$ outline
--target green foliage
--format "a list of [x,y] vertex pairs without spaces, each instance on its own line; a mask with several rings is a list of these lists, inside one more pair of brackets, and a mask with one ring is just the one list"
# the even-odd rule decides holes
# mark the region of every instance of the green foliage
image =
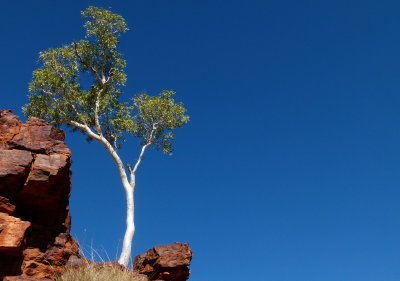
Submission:
[[88,19],[84,26],[86,29],[86,37],[94,36],[98,38],[102,45],[102,47],[109,49],[115,49],[118,42],[118,38],[120,35],[128,30],[127,26],[124,19],[120,15],[111,13],[109,10],[104,9],[93,6],[89,6],[88,8],[81,13],[83,17]]
[[159,97],[151,97],[144,93],[134,98],[134,106],[137,110],[137,114],[135,116],[135,131],[131,132],[135,135],[142,138],[142,144],[153,143],[156,148],[162,149],[164,153],[172,153],[172,147],[173,135],[172,130],[176,128],[180,128],[189,121],[189,117],[185,115],[186,110],[181,103],[176,103],[172,97],[175,93],[174,91],[163,90]]
[[[49,49],[39,53],[39,62],[42,66],[33,72],[33,79],[29,86],[29,103],[22,108],[25,115],[38,117],[57,124],[64,124],[76,129],[76,123],[85,125],[95,130],[97,134],[103,135],[117,150],[125,140],[126,133],[141,139],[142,144],[147,144],[168,153],[172,152],[173,129],[181,127],[190,120],[182,103],[176,103],[172,97],[175,92],[166,90],[161,92],[159,96],[152,97],[145,94],[141,94],[132,99],[130,103],[120,101],[120,96],[126,80],[125,68],[126,64],[122,54],[117,51],[120,36],[128,30],[125,20],[119,15],[98,7],[91,6],[82,12],[82,16],[88,20],[84,25],[86,29],[86,39],[74,42],[59,48]],[[90,87],[83,87],[89,83]]]

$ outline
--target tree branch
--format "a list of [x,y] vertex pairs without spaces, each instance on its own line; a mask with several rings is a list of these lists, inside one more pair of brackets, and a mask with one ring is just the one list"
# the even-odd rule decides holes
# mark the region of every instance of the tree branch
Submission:
[[[91,70],[93,74],[97,77],[100,82],[102,86],[102,88],[98,94],[96,98],[95,109],[94,116],[95,128],[96,132],[100,135],[102,135],[102,132],[101,127],[99,121],[99,115],[98,115],[100,103],[100,99],[102,95],[105,90],[105,86],[107,82],[104,77],[103,70],[101,70],[102,72],[102,76],[101,78],[98,72],[94,67],[89,65],[85,63],[81,56],[79,55],[76,42],[74,42],[74,47],[75,53],[82,65],[83,65]],[[104,64],[105,62],[105,55],[103,58]]]
[[130,174],[132,174],[132,169],[129,163],[126,164],[126,165]]
[[[70,99],[66,92],[66,90],[67,89],[63,88],[63,94],[65,98],[70,105],[77,116],[77,117],[82,119],[83,121],[83,119],[81,115],[77,110],[74,104],[73,103]],[[86,124],[86,122],[82,122],[85,124]]]
[[134,167],[134,169],[133,169],[131,174],[135,174],[142,160],[144,153],[146,149],[149,145],[150,144],[147,144],[143,146],[141,152],[139,156],[139,158]]
[[85,124],[82,124],[78,122],[74,121],[68,121],[65,123],[70,124],[80,129],[86,134],[93,139],[98,141],[101,142],[103,141],[101,136],[98,135],[93,132],[90,128],[90,127]]
[[105,89],[105,84],[102,84],[102,88],[99,92],[96,98],[95,108],[94,117],[95,125],[95,129],[99,135],[102,135],[102,132],[101,127],[99,121],[99,113],[98,115],[100,104],[100,99]]
[[69,124],[76,127],[80,129],[87,135],[91,138],[100,142],[107,150],[113,159],[117,166],[121,179],[122,182],[125,188],[127,184],[129,184],[124,166],[120,158],[117,153],[112,147],[112,146],[102,135],[98,135],[91,130],[89,126],[80,123],[75,121],[70,121],[66,120],[64,121],[60,121],[56,123],[67,124]]
[[50,97],[56,105],[56,106],[62,115],[64,115],[65,118],[68,118],[66,113],[62,110],[60,105],[54,96],[52,92],[46,91],[42,89],[41,92],[49,96],[50,96]]
[[137,162],[136,163],[133,170],[131,171],[130,172],[132,178],[135,174],[141,162],[145,151],[147,147],[148,147],[153,143],[152,138],[152,136],[156,128],[153,124],[153,128],[149,137],[149,139],[147,143],[143,146]]
[[117,134],[111,134],[109,135],[113,138],[113,142],[114,148],[117,152],[118,149],[117,140]]
[[75,41],[74,43],[74,47],[75,53],[78,58],[78,59],[81,63],[83,65],[91,70],[94,75],[98,78],[100,82],[104,82],[103,81],[98,73],[98,71],[92,66],[91,66],[84,62],[84,61],[80,55],[79,54],[77,50],[77,46]]
[[105,83],[106,79],[105,81],[104,71],[105,67],[106,55],[106,49],[104,45],[105,44],[102,44],[103,52],[103,57],[101,69],[102,83]]
[[[64,83],[68,83],[67,82],[63,75],[61,71],[57,66],[57,62],[58,63],[60,68],[64,67],[63,66],[62,61],[59,59],[57,59],[54,57],[56,64],[54,68],[54,69],[59,76],[63,85],[62,89],[63,89],[62,93],[65,98],[77,116],[77,118],[82,118],[81,114],[78,112],[75,106],[71,100],[70,99],[66,92],[66,87],[65,89]],[[84,123],[86,124],[85,121]]]

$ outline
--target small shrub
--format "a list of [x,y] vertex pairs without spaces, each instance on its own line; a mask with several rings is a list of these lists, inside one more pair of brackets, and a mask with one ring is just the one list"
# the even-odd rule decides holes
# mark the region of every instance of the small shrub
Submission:
[[67,267],[63,275],[55,279],[58,281],[149,281],[146,275],[140,275],[120,266],[119,264],[115,263],[99,263],[87,262],[79,266]]

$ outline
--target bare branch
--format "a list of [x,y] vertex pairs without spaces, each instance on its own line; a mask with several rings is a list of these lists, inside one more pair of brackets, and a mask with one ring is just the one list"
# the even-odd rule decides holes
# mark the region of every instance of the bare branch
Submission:
[[[152,144],[153,142],[153,135],[155,131],[157,128],[157,123],[153,123],[151,131],[149,136],[147,140],[148,145],[149,144]],[[145,127],[145,131],[148,132],[148,131]]]
[[104,85],[103,83],[102,88],[99,92],[96,98],[95,108],[94,117],[95,125],[95,129],[99,135],[102,135],[102,132],[99,120],[99,115],[100,99],[105,89],[105,83]]
[[134,175],[136,172],[142,160],[144,153],[146,149],[150,144],[148,143],[142,147],[141,154],[140,152],[139,158],[135,165],[133,171],[132,169],[131,175]]
[[117,134],[112,134],[110,135],[113,139],[113,143],[115,151],[116,151],[118,150],[117,139],[118,141]]
[[152,137],[154,132],[156,128],[153,124],[153,128],[151,132],[147,143],[143,146],[137,162],[136,163],[133,170],[131,172],[130,170],[131,177],[135,177],[134,176],[141,162],[145,151],[147,147],[148,147],[153,144]]
[[105,44],[102,44],[103,52],[103,57],[101,69],[102,83],[105,83],[106,79],[105,81],[104,71],[105,67],[106,53],[106,49],[104,45]]
[[129,163],[126,164],[126,165],[130,174],[132,174],[132,169]]
[[154,140],[153,138],[152,140],[154,132],[156,131],[158,127],[158,123],[157,122],[153,124],[153,128],[150,136],[150,142],[153,143],[159,138],[162,132],[162,130],[158,130],[158,131],[155,137],[154,136]]
[[89,126],[80,123],[75,121],[69,121],[69,125],[70,124],[80,129],[86,134],[93,139],[101,142],[102,141],[101,136],[100,136],[96,134],[91,130]]

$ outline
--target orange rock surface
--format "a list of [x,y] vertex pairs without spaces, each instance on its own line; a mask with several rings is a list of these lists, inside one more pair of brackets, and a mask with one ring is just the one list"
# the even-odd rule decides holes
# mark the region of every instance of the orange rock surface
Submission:
[[167,245],[159,245],[136,257],[133,263],[133,271],[138,273],[147,275],[150,280],[157,280],[184,281],[188,279],[190,274],[190,270],[188,267],[191,263],[193,254],[188,243],[176,243]]
[[71,220],[69,212],[69,199],[71,187],[71,154],[64,141],[65,135],[63,131],[50,125],[44,121],[36,118],[29,119],[24,125],[10,110],[2,110],[0,114],[0,280],[9,281],[28,281],[53,280],[55,275],[62,273],[69,258],[75,258],[80,256],[78,244],[70,234]]

